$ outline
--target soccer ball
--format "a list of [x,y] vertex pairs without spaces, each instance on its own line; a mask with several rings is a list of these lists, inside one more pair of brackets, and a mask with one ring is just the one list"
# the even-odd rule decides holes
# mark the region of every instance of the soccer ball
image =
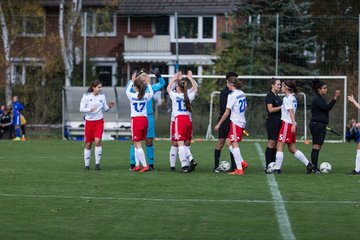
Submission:
[[329,173],[332,169],[331,164],[328,162],[323,162],[320,164],[320,168],[319,168],[322,174],[323,173]]
[[266,172],[270,173],[274,171],[275,169],[275,162],[270,162],[266,169]]
[[225,172],[230,170],[231,166],[231,164],[227,161],[221,161],[219,164],[219,166],[220,170]]

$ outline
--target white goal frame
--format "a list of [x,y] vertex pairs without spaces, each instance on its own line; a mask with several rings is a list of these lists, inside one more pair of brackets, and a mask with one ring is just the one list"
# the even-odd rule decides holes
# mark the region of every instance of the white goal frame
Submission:
[[[315,78],[319,79],[330,80],[343,80],[344,84],[344,88],[342,93],[343,95],[344,106],[343,113],[343,137],[342,142],[346,142],[346,127],[347,119],[346,115],[347,111],[347,76],[238,76],[238,78],[243,79],[260,79],[269,80],[274,77],[281,80],[290,79],[298,80],[296,79],[307,80],[311,80]],[[220,94],[220,90],[212,92],[210,97],[209,122],[205,139],[216,139],[212,134],[212,117],[213,103],[213,99],[215,95]],[[307,118],[306,109],[306,95],[303,93],[299,93],[304,96],[304,137],[307,141]],[[219,75],[210,75],[208,76],[198,76],[196,77],[209,78],[225,78],[225,76]],[[246,96],[266,96],[266,94],[245,93]]]

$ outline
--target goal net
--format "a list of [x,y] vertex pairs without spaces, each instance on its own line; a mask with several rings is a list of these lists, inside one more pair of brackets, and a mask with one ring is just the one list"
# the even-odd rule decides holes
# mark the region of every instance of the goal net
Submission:
[[[329,122],[328,126],[341,136],[338,136],[329,131],[326,137],[326,141],[345,142],[347,118],[346,120],[347,106],[347,76],[278,76],[277,78],[281,80],[288,79],[295,79],[301,92],[297,95],[298,107],[296,112],[297,132],[297,140],[303,141],[311,139],[311,135],[308,126],[311,119],[311,105],[313,94],[311,87],[311,83],[314,78],[324,81],[328,88],[328,92],[325,98],[328,103],[337,89],[341,90],[341,95],[337,102],[329,114]],[[246,130],[250,135],[243,137],[244,141],[250,140],[255,141],[267,140],[267,135],[265,125],[267,115],[265,101],[265,97],[270,87],[270,81],[273,76],[239,76],[239,78],[244,80],[245,84],[243,91],[244,91],[247,99],[247,104],[246,117],[247,123]],[[210,97],[209,120],[206,136],[207,139],[217,138],[217,133],[214,132],[213,129],[219,118],[219,97],[220,91],[213,91]]]

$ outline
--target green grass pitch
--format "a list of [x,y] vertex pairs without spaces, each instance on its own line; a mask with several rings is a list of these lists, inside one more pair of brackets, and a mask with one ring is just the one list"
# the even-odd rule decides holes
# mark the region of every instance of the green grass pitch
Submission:
[[[331,163],[333,169],[330,174],[306,175],[304,166],[286,151],[284,161],[283,174],[279,176],[267,175],[263,173],[262,158],[254,142],[240,143],[241,151],[249,166],[244,176],[235,176],[212,173],[214,142],[195,142],[192,146],[192,151],[199,164],[195,172],[187,174],[169,172],[168,154],[170,142],[166,141],[155,141],[156,171],[141,174],[129,172],[129,141],[106,141],[103,146],[102,171],[95,171],[93,158],[90,172],[83,169],[83,143],[75,141],[47,140],[31,140],[24,142],[0,141],[0,239],[184,239],[354,239],[359,239],[360,219],[360,176],[353,176],[344,174],[353,170],[356,151],[356,144],[338,144],[326,143],[320,154],[320,162],[327,161]],[[298,144],[299,148],[310,158],[311,145]],[[278,185],[275,193],[281,195],[281,201],[273,195],[271,183]],[[227,151],[223,150],[221,159],[229,159]],[[259,143],[263,152],[266,143]]]

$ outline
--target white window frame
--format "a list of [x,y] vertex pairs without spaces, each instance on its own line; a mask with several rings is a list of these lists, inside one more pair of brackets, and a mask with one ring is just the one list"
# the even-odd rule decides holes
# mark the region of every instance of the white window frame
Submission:
[[[112,74],[111,81],[111,85],[114,86],[117,84],[116,73],[117,75],[117,63],[116,58],[107,58],[99,57],[97,58],[90,58],[90,60],[93,64],[94,68],[95,68],[99,66],[111,66],[112,68]],[[94,69],[93,69],[94,71],[96,70]]]
[[[43,71],[44,67],[44,62],[42,59],[38,58],[12,58],[11,61],[11,84],[14,85],[19,83],[16,80],[16,68],[17,66],[21,67],[21,80],[19,84],[25,85],[26,83],[26,70],[27,66],[40,66],[42,69]],[[45,80],[44,76],[41,82],[42,87],[44,85],[45,85],[46,80]]]
[[[178,18],[192,17],[197,17],[198,21],[198,37],[196,38],[179,38],[176,40],[180,43],[216,43],[217,35],[217,17],[212,15],[210,16],[205,15],[203,16],[178,16]],[[211,38],[203,38],[203,18],[206,17],[212,17],[213,19],[213,37]],[[170,16],[170,31],[171,43],[176,42],[175,33],[175,16]]]
[[25,16],[21,18],[21,33],[19,35],[22,37],[44,37],[46,34],[46,26],[45,16],[42,16],[43,22],[42,33],[27,33],[26,30],[27,23],[26,22],[26,18],[28,18],[31,16]]
[[[92,20],[93,25],[92,28],[93,32],[91,33],[87,33],[86,36],[93,37],[116,37],[117,35],[117,20],[116,22],[117,17],[116,13],[111,13],[113,16],[113,31],[111,32],[94,32],[94,29],[96,29],[96,14],[88,12],[90,13],[87,14],[92,14],[93,22]],[[84,37],[85,35],[84,19],[85,15],[86,14],[82,13],[81,20],[81,36]]]

